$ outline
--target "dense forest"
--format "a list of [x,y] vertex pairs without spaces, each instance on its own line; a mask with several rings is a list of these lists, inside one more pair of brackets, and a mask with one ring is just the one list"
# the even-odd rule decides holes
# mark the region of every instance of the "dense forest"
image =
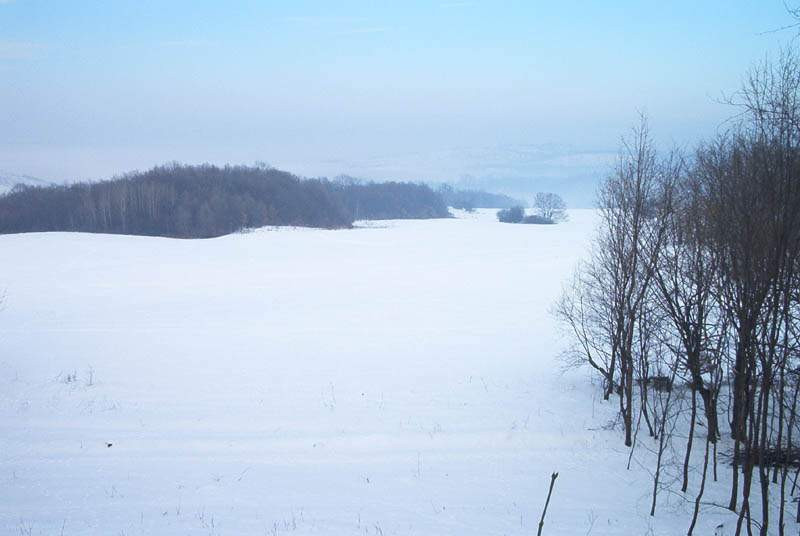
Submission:
[[349,228],[355,219],[435,218],[449,216],[446,205],[436,193],[427,186],[409,183],[351,183],[333,182],[323,179],[301,179],[289,173],[266,167],[191,165],[171,164],[101,182],[43,187],[17,186],[0,198],[0,234],[27,232],[70,231],[195,238],[216,237],[244,229],[272,225],[288,225],[327,228]]

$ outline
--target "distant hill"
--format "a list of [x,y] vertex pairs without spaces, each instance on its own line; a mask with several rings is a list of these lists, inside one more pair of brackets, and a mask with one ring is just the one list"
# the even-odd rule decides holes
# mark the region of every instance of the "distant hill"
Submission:
[[55,183],[42,179],[27,175],[8,172],[0,170],[0,196],[10,191],[15,185],[20,184],[31,186],[50,186]]

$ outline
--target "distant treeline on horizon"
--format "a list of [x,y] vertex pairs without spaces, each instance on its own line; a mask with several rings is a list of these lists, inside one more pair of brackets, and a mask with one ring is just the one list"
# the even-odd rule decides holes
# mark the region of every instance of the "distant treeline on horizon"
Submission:
[[454,208],[470,210],[476,208],[488,208],[505,209],[517,206],[526,206],[527,202],[502,194],[494,193],[473,189],[459,189],[447,184],[443,184],[438,187],[436,191],[440,194],[447,205]]
[[355,220],[380,219],[414,219],[450,217],[448,203],[459,208],[474,208],[473,202],[454,203],[444,195],[444,190],[435,191],[427,185],[407,182],[364,182],[346,177],[335,181],[324,179],[302,179],[290,173],[267,167],[196,165],[171,164],[101,182],[46,186],[18,185],[0,199],[0,234],[63,231],[157,236],[184,238],[207,238],[225,235],[249,228],[284,225],[332,229],[351,227]]

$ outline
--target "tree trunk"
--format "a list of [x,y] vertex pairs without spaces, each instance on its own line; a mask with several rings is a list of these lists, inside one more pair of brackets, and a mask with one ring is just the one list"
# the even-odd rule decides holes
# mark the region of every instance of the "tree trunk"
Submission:
[[696,415],[696,397],[697,391],[692,387],[692,392],[690,424],[688,433],[688,437],[683,468],[683,475],[682,492],[686,492],[688,488],[689,471],[689,467],[693,443]]

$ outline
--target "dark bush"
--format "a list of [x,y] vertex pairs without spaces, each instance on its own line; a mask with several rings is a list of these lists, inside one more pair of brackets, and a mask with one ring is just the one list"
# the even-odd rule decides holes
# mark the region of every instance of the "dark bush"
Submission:
[[673,387],[672,379],[669,376],[659,375],[652,376],[637,380],[637,384],[647,386],[651,386],[655,391],[662,392],[671,392]]
[[551,220],[543,217],[539,215],[529,215],[524,217],[521,223],[528,224],[545,224],[549,225],[555,223]]
[[[796,447],[782,446],[776,446],[772,445],[764,449],[762,455],[759,445],[753,445],[749,450],[743,449],[736,455],[736,460],[739,466],[743,466],[749,456],[752,466],[758,466],[762,460],[765,467],[796,467],[800,466],[800,448]],[[734,460],[734,456],[730,456],[731,464]]]
[[497,216],[499,221],[505,223],[518,223],[522,222],[525,216],[524,208],[520,206],[516,206],[498,211]]

